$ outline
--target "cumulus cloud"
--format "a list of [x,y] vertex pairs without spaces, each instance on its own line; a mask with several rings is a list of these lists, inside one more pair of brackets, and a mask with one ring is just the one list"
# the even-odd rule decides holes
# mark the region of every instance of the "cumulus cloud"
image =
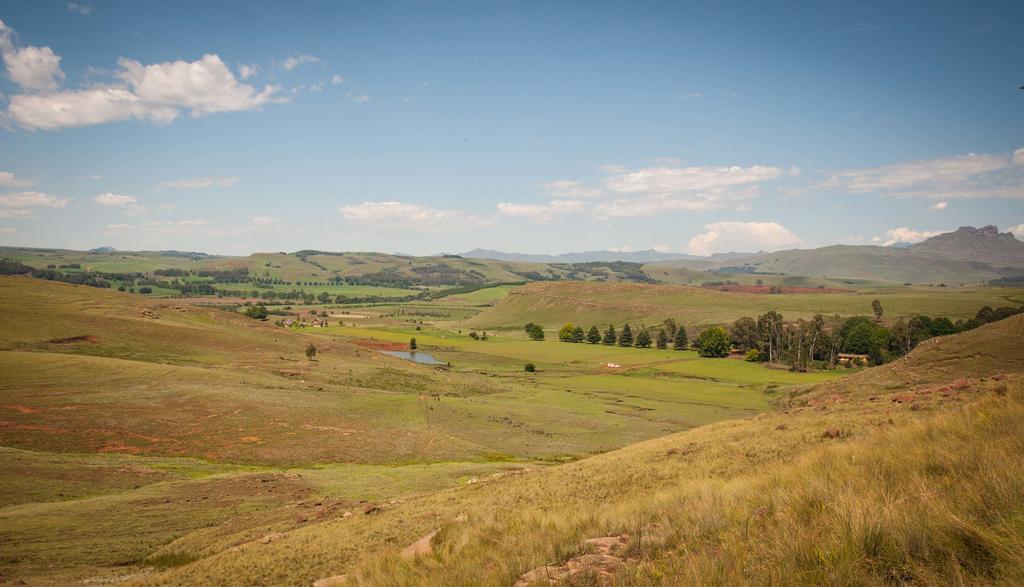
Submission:
[[210,225],[208,221],[201,219],[193,219],[189,220],[165,221],[153,221],[136,224],[118,223],[106,225],[108,231],[118,232],[139,233],[148,237],[161,236],[179,236],[184,233],[193,234],[207,229]]
[[610,191],[622,193],[638,193],[667,194],[715,190],[740,185],[758,183],[778,178],[784,173],[780,167],[758,166],[749,167],[652,167],[618,174],[605,178],[604,183]]
[[60,67],[61,58],[54,53],[51,48],[30,46],[17,47],[15,32],[0,20],[0,51],[9,77],[26,91],[45,91],[57,89],[66,77]]
[[197,189],[213,187],[231,187],[239,181],[239,177],[201,177],[200,178],[182,179],[162,182],[159,186],[163,188],[186,189]]
[[240,84],[218,55],[208,54],[193,62],[179,61],[160,63],[146,66],[134,60],[122,58],[117,61],[123,70],[118,75],[128,83],[138,97],[144,102],[165,107],[188,109],[193,117],[211,113],[241,111],[257,109],[270,100],[275,88],[271,85],[258,92],[254,86]]
[[940,211],[944,210],[948,207],[948,203],[946,202],[937,202],[929,208],[934,211]]
[[1008,231],[1014,235],[1018,240],[1024,240],[1024,223],[1022,223],[1017,225],[1008,227]]
[[345,98],[349,99],[351,101],[358,104],[364,104],[370,101],[370,97],[365,94],[357,94],[350,91],[344,94]]
[[60,58],[48,48],[16,47],[12,30],[0,22],[0,47],[9,76],[23,87],[25,93],[10,96],[6,116],[26,129],[50,130],[132,120],[140,120],[165,124],[171,122],[186,110],[193,118],[215,113],[257,110],[269,103],[285,101],[275,95],[280,89],[269,84],[262,89],[240,83],[218,55],[208,54],[195,61],[176,61],[145,65],[126,57],[118,60],[118,68],[113,74],[117,82],[78,89],[58,89],[65,77],[59,66]]
[[588,186],[578,181],[560,180],[542,184],[542,186],[552,197],[577,199],[582,198],[594,198],[599,197],[605,193],[602,189]]
[[285,70],[290,71],[303,64],[315,63],[319,62],[319,58],[311,55],[303,54],[293,56],[289,57],[282,62],[282,66]]
[[0,171],[0,186],[13,187],[17,188],[26,187],[31,187],[33,183],[31,180],[22,179],[17,177],[14,173],[5,171]]
[[585,207],[597,218],[648,216],[670,211],[697,211],[728,207],[738,210],[748,209],[744,201],[759,196],[761,183],[777,179],[785,175],[794,176],[792,169],[788,172],[780,167],[757,165],[749,167],[731,166],[681,166],[675,158],[660,158],[662,165],[633,170],[617,165],[607,165],[602,168],[608,175],[602,179],[603,188],[592,187],[576,181],[560,180],[541,185],[553,199],[548,205],[503,203],[498,207],[504,214],[531,216],[545,221],[567,205],[559,200],[571,199],[573,212]]
[[915,243],[943,233],[944,231],[940,230],[926,231],[911,229],[907,227],[901,227],[887,230],[884,237],[875,237],[873,240],[877,242],[880,241],[886,246],[898,243]]
[[257,216],[251,218],[250,222],[250,226],[254,229],[258,229],[267,228],[274,226],[278,222],[275,218],[267,216]]
[[332,85],[336,86],[339,85],[343,84],[345,81],[344,77],[340,75],[334,74],[336,75],[333,75],[330,81]]
[[7,218],[24,218],[33,217],[37,209],[41,208],[60,209],[64,208],[70,200],[39,192],[31,191],[0,194],[0,217]]
[[255,64],[242,64],[238,66],[239,76],[244,80],[246,80],[258,73],[260,69],[259,65]]
[[411,229],[426,232],[441,232],[459,229],[492,226],[493,220],[455,210],[436,209],[416,204],[391,201],[365,202],[360,204],[339,206],[339,211],[345,220],[381,229]]
[[723,221],[703,226],[707,231],[696,235],[689,241],[685,252],[696,255],[709,255],[716,252],[743,251],[770,249],[799,244],[801,239],[777,222],[755,222]]
[[555,216],[580,212],[585,208],[586,202],[579,200],[556,200],[546,204],[498,203],[497,208],[503,214],[508,216],[529,218],[544,222],[552,220]]
[[138,198],[134,196],[108,193],[98,195],[94,198],[95,202],[101,206],[112,208],[116,208],[132,212],[144,212],[146,208],[138,203]]
[[1024,198],[1024,149],[1019,149],[1010,154],[968,154],[956,156],[897,163],[878,167],[855,169],[843,171],[814,187],[822,189],[835,189],[857,193],[875,192],[896,197],[960,198],[1004,197],[1013,198]]
[[81,15],[86,16],[90,15],[94,11],[94,6],[90,4],[84,3],[75,2],[67,2],[66,5],[68,11],[77,13]]

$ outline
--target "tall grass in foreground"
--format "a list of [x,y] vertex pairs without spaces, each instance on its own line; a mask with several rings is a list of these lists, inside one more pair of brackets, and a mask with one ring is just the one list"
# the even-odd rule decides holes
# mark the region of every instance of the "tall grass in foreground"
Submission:
[[454,585],[511,585],[522,572],[544,564],[558,564],[581,552],[581,539],[628,532],[631,537],[628,563],[616,576],[616,583],[628,585],[669,584],[812,584],[851,585],[884,583],[942,585],[975,584],[1024,584],[1024,391],[1015,377],[1009,390],[1004,382],[997,391],[964,407],[868,439],[814,449],[795,462],[756,470],[728,481],[696,479],[661,493],[607,507],[558,511],[557,507],[493,513],[465,524],[447,525],[435,539],[435,554],[410,563],[385,554],[365,564],[349,578],[355,584]]

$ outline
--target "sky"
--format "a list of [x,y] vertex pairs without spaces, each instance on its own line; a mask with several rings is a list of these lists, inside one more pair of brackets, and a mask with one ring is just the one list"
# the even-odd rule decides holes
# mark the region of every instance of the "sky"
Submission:
[[442,2],[186,2],[4,0],[0,7],[0,245],[85,249],[108,245],[124,250],[187,250],[230,255],[308,249],[428,254],[484,248],[527,253],[644,249],[691,254],[916,241],[964,225],[996,224],[1024,239],[1024,71],[1024,2]]

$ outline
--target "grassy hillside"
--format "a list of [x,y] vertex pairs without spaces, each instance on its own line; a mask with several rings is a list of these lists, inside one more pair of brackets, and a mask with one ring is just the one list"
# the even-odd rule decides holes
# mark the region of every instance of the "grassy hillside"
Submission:
[[[1017,350],[1024,341],[1024,317],[1015,317],[971,332],[929,342],[901,361],[795,394],[777,413],[720,423],[650,441],[566,465],[492,477],[465,486],[407,498],[371,515],[340,518],[297,529],[270,543],[251,542],[161,574],[139,577],[146,584],[226,581],[306,585],[317,578],[345,574],[356,584],[446,584],[509,585],[531,570],[542,569],[527,577],[556,577],[577,569],[577,583],[604,573],[623,585],[671,582],[733,584],[784,582],[866,584],[890,581],[937,584],[958,576],[965,583],[1016,583],[1024,579],[1023,520],[1024,488],[1024,362]],[[201,542],[181,541],[165,551],[186,560],[203,552]],[[401,557],[400,550],[433,532],[428,555]],[[606,556],[584,556],[598,547],[583,540],[605,537]]]
[[633,284],[583,283],[531,283],[511,291],[506,298],[465,322],[468,327],[488,329],[520,329],[528,322],[535,322],[549,329],[557,329],[567,322],[584,325],[631,322],[652,325],[672,316],[690,329],[715,324],[728,324],[742,316],[755,316],[771,309],[777,310],[787,318],[810,317],[818,313],[828,316],[838,314],[844,316],[870,314],[872,299],[879,299],[889,317],[921,313],[946,316],[954,320],[972,317],[983,306],[997,307],[1019,303],[1020,289],[991,287],[961,288],[910,287],[900,286],[834,293],[807,293],[774,295],[725,292],[695,287]]
[[805,276],[864,279],[888,281],[898,283],[942,283],[953,284],[982,282],[1000,277],[1000,273],[991,266],[984,263],[954,259],[907,249],[867,246],[834,245],[811,250],[790,250],[759,254],[750,257],[716,263],[715,268],[747,266],[758,272]]
[[[694,352],[525,341],[518,333],[475,340],[442,321],[435,326],[407,321],[407,314],[346,315],[346,325],[302,331],[280,328],[226,311],[35,279],[0,277],[5,327],[0,333],[0,509],[0,576],[37,585],[84,581],[138,584],[307,584],[342,572],[368,584],[508,584],[545,562],[557,569],[581,552],[580,539],[628,533],[620,581],[646,583],[683,573],[700,582],[764,582],[759,570],[773,564],[818,583],[831,564],[850,582],[869,582],[874,571],[924,579],[976,554],[960,544],[935,504],[946,504],[987,554],[977,561],[991,577],[1012,577],[1012,529],[998,528],[980,514],[1000,511],[1015,520],[1018,446],[998,439],[1021,413],[1024,323],[1018,316],[958,336],[928,341],[902,361],[839,379],[848,370],[794,373],[736,360],[698,358]],[[849,538],[843,510],[821,510],[821,492],[833,492],[858,505],[857,513],[882,511],[879,551],[859,552],[863,537]],[[422,351],[452,365],[442,370],[384,356],[371,349],[401,347],[415,335]],[[818,556],[746,542],[752,534],[769,545],[795,534]],[[480,289],[446,305],[469,308],[492,303],[495,293]],[[435,530],[428,557],[404,558],[399,551]],[[999,476],[958,477],[965,466],[980,466],[1001,457]],[[973,505],[948,488],[999,492],[988,501]],[[892,463],[884,483],[859,486],[876,473],[870,462]],[[923,544],[934,560],[902,545],[928,528]],[[921,435],[934,443],[938,457],[918,449]],[[302,354],[310,342],[320,350],[313,362]],[[792,525],[818,527],[820,534],[796,533]],[[915,501],[923,490],[941,501]],[[537,373],[523,373],[524,362],[535,362]],[[866,570],[846,561],[872,560]],[[927,519],[911,528],[896,521]],[[422,302],[386,311],[426,307]],[[963,566],[964,577],[983,572]],[[832,427],[839,438],[822,437]]]

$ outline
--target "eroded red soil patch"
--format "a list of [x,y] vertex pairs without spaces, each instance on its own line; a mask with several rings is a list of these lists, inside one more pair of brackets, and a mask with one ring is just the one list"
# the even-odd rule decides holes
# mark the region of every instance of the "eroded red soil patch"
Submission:
[[850,293],[851,290],[832,288],[801,287],[758,285],[726,284],[728,285],[704,286],[707,289],[711,289],[728,292],[760,294],[799,294],[822,293]]
[[87,342],[93,344],[97,344],[101,341],[99,338],[93,335],[84,335],[80,336],[76,336],[72,337],[48,340],[47,342],[53,344],[69,344],[81,342]]
[[37,413],[40,411],[39,409],[17,404],[0,404],[0,408],[16,411],[22,414],[28,414]]
[[353,341],[355,345],[373,350],[398,351],[408,350],[408,346],[406,343],[381,341],[362,339]]

